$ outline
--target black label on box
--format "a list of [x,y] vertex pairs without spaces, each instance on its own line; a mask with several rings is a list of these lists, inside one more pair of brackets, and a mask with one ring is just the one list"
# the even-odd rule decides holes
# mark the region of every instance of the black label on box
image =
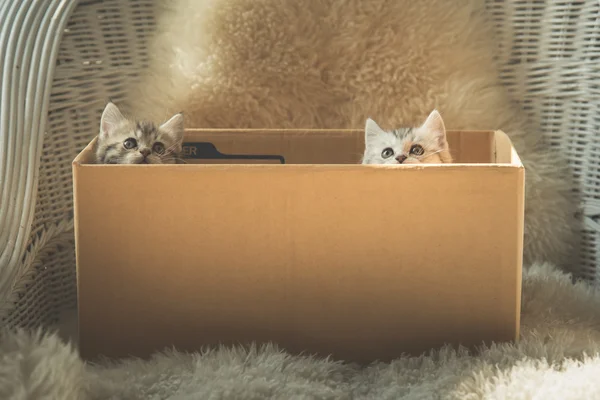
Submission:
[[212,163],[227,163],[231,160],[238,160],[244,163],[264,163],[273,164],[271,163],[285,164],[285,157],[278,155],[255,155],[233,154],[224,154],[219,151],[214,144],[207,142],[187,142],[183,144],[183,149],[182,154],[184,159],[191,160],[202,160],[209,161]]

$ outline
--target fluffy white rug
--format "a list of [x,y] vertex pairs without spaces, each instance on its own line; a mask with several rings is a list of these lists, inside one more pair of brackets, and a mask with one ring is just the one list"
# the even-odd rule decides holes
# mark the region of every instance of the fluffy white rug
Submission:
[[570,246],[576,238],[577,222],[574,216],[577,201],[570,198],[571,177],[561,154],[552,152],[543,141],[543,132],[532,127],[500,82],[493,56],[511,52],[498,52],[483,0],[368,0],[162,0],[157,2],[164,10],[159,14],[157,34],[150,52],[150,64],[140,83],[127,92],[129,109],[139,116],[158,119],[184,110],[188,127],[223,128],[363,128],[368,115],[386,127],[420,124],[435,106],[440,110],[449,129],[502,129],[510,135],[526,166],[525,262],[550,261],[567,269],[578,253]]
[[388,364],[374,364],[364,368],[315,358],[291,356],[272,346],[249,348],[221,348],[198,354],[183,354],[171,351],[157,355],[150,361],[125,360],[117,364],[87,365],[80,360],[72,347],[63,343],[57,336],[23,332],[4,333],[0,342],[0,399],[7,399],[264,399],[268,398],[289,399],[296,398],[329,399],[371,398],[384,399],[535,399],[600,399],[600,295],[583,283],[572,284],[570,278],[548,265],[535,265],[524,272],[522,320],[522,337],[519,343],[494,345],[482,348],[478,354],[444,348],[419,357],[405,357]]

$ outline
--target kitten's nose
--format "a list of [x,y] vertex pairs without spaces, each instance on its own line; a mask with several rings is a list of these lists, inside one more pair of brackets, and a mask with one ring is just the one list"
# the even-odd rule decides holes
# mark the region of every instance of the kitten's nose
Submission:
[[139,150],[141,154],[145,157],[146,157],[152,152],[148,149],[142,149],[140,150]]
[[399,155],[401,156],[396,157],[396,159],[401,165],[407,158],[407,156],[403,155]]

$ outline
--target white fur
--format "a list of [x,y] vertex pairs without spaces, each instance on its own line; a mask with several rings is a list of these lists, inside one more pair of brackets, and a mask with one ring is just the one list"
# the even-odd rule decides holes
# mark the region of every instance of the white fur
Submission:
[[365,142],[367,145],[370,141],[375,139],[382,134],[386,132],[385,131],[379,127],[379,126],[375,121],[370,118],[368,118],[365,125]]
[[423,130],[431,134],[435,139],[440,140],[446,140],[446,131],[444,123],[441,115],[438,110],[433,110],[428,116],[422,127]]
[[575,400],[600,398],[600,302],[600,293],[585,284],[571,285],[570,278],[548,265],[541,264],[524,271],[521,340],[515,344],[498,344],[484,348],[476,355],[444,348],[419,357],[402,357],[390,363],[372,365],[362,369],[317,358],[291,356],[272,346],[247,350],[239,348],[222,348],[199,354],[162,353],[147,361],[129,359],[117,364],[84,365],[77,357],[75,351],[59,342],[56,336],[43,337],[22,332],[5,335],[0,341],[0,399],[177,399],[186,400],[210,398],[231,399],[305,398],[328,399],[357,398],[390,399],[513,399]]
[[[362,164],[383,164],[392,165],[396,164],[447,163],[451,162],[451,157],[446,136],[446,130],[441,115],[437,110],[433,110],[421,126],[414,129],[400,128],[395,131],[385,131],[372,119],[368,117],[365,127],[365,149],[362,160]],[[420,144],[425,152],[421,155],[413,155],[410,151],[410,144]],[[382,152],[387,149],[392,149],[393,156],[385,157]],[[399,156],[407,158],[401,162],[397,160]]]

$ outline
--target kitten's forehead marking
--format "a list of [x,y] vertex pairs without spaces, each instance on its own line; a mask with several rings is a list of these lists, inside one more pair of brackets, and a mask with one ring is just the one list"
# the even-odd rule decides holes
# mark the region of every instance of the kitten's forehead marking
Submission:
[[396,129],[391,132],[399,139],[403,139],[408,138],[414,136],[413,133],[414,129],[412,128],[399,128],[401,129]]
[[154,124],[154,123],[147,121],[138,121],[140,122],[136,122],[136,127],[135,132],[138,137],[147,136],[151,137],[156,136],[158,130]]

